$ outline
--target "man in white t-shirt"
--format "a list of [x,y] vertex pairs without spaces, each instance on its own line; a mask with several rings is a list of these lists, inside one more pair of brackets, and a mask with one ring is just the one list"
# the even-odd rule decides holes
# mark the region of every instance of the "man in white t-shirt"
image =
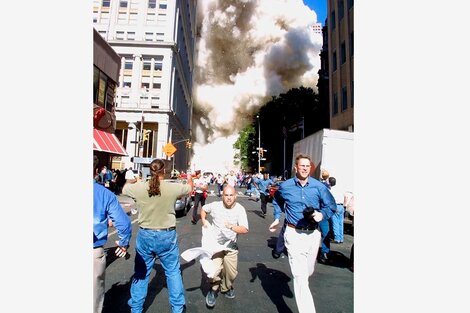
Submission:
[[218,291],[224,294],[226,298],[232,299],[235,297],[233,283],[238,274],[237,266],[238,264],[238,255],[237,234],[246,234],[249,230],[247,217],[245,208],[240,204],[236,202],[237,194],[233,186],[227,185],[223,190],[222,201],[212,202],[202,207],[201,214],[201,220],[204,227],[208,227],[209,223],[206,219],[207,214],[210,214],[212,218],[212,224],[217,237],[217,242],[222,245],[226,245],[229,250],[220,251],[212,256],[212,260],[217,270],[213,278],[208,278],[211,288],[207,294],[206,299],[207,306],[211,308],[215,306]]
[[230,171],[230,174],[226,176],[226,180],[227,184],[233,187],[237,184],[237,178],[234,174],[233,171]]

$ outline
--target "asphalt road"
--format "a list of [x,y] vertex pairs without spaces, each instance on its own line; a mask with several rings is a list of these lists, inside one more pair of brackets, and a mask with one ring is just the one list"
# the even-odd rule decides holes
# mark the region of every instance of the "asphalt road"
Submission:
[[[228,312],[259,313],[276,312],[289,313],[298,312],[293,293],[293,283],[287,257],[276,259],[272,259],[271,252],[279,231],[272,233],[267,230],[272,220],[272,205],[268,203],[268,213],[265,219],[261,217],[260,203],[240,194],[236,200],[246,208],[250,229],[248,234],[238,236],[239,252],[238,277],[234,284],[236,299],[228,299],[219,295],[215,308],[206,308],[205,299],[209,287],[199,263],[194,261],[188,262],[181,259],[181,266],[186,294],[187,312]],[[353,313],[353,273],[349,269],[349,257],[353,238],[348,224],[346,224],[344,243],[339,245],[331,244],[331,263],[327,265],[317,262],[314,273],[309,280],[317,313]],[[135,250],[135,240],[138,227],[135,215],[131,215],[133,230],[128,259],[115,259],[113,251],[114,243],[117,237],[114,229],[110,229],[108,244],[104,247],[109,249],[106,273],[106,291],[103,313],[126,313],[130,312],[127,302],[130,296],[130,283],[133,273]],[[148,293],[144,307],[144,313],[171,312],[163,269],[157,259],[150,279]],[[177,219],[177,229],[180,251],[201,246],[201,224],[191,225],[190,214]],[[218,201],[222,199],[210,194],[206,202]],[[244,188],[238,190],[243,193]]]

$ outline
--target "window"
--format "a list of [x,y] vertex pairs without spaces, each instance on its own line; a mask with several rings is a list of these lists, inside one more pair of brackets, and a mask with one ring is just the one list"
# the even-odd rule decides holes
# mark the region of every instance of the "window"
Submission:
[[126,0],[121,0],[120,3],[120,8],[127,8],[128,4],[128,1]]
[[133,62],[131,61],[126,61],[124,67],[124,69],[128,70],[132,70],[133,68]]
[[135,32],[128,32],[127,35],[127,39],[130,40],[135,40]]
[[137,13],[130,13],[129,18],[129,24],[133,24],[133,25],[137,24]]
[[161,89],[161,83],[153,83],[153,84],[152,88],[155,89]]
[[354,36],[353,32],[351,32],[349,38],[350,36],[349,41],[349,48],[350,56],[353,56],[354,54]]
[[151,85],[147,82],[142,82],[141,87],[142,88],[144,88],[149,89],[149,85]]
[[335,50],[332,55],[333,61],[332,59],[333,72],[337,70],[337,55]]
[[334,30],[336,25],[335,20],[335,11],[332,11],[331,14],[331,30]]
[[146,32],[145,35],[145,41],[152,41],[153,39],[153,33],[151,32]]
[[124,40],[124,31],[117,31],[116,34],[116,39],[119,40]]
[[127,13],[118,13],[118,24],[127,24]]
[[93,17],[93,23],[97,23],[97,17]]
[[131,82],[129,81],[126,82],[125,80],[123,83],[123,87],[129,87],[130,89],[131,85]]
[[338,7],[339,21],[341,21],[343,19],[344,15],[344,2],[343,0],[339,0],[338,3]]
[[101,12],[100,21],[103,23],[108,21],[109,19],[109,12]]
[[335,93],[333,99],[332,115],[334,116],[335,115],[338,113],[338,98],[337,93]]
[[156,0],[149,0],[148,4],[148,8],[152,8],[152,9],[156,8]]
[[102,3],[102,7],[110,7],[110,0],[103,0]]
[[156,37],[157,37],[156,41],[161,42],[165,41],[164,40],[164,33],[156,33]]
[[354,107],[354,81],[351,81],[351,92],[350,90],[351,98],[350,96],[351,102],[351,107]]
[[146,17],[146,20],[147,24],[156,24],[156,17],[155,13],[148,13]]
[[348,9],[351,9],[353,5],[354,0],[353,2],[353,0],[348,0]]
[[151,68],[151,60],[147,59],[144,59],[143,62],[143,70],[145,70],[149,71]]
[[159,9],[167,9],[167,4],[160,3],[159,5]]
[[155,62],[154,66],[154,70],[157,71],[161,71],[162,69],[162,63],[158,62]]
[[340,53],[341,64],[344,64],[346,61],[346,52],[345,43],[344,40],[341,44],[341,48]]
[[105,40],[106,38],[106,31],[99,31],[99,33]]
[[342,99],[341,111],[343,111],[347,110],[347,89],[348,88],[344,87],[342,89],[341,101]]

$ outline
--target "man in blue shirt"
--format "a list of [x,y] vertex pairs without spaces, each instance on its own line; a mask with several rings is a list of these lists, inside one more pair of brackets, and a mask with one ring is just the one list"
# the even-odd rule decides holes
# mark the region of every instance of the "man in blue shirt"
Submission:
[[[94,180],[93,183],[93,285],[94,313],[101,313],[103,307],[105,288],[104,284],[105,280],[106,256],[104,250],[104,245],[106,244],[108,235],[108,219],[110,218],[114,226],[117,230],[120,241],[115,241],[118,246],[115,251],[117,257],[123,257],[126,255],[132,231],[130,219],[122,208],[115,194]],[[94,172],[98,164],[98,158],[94,155]]]
[[263,175],[263,179],[259,179],[257,178],[253,180],[253,183],[257,189],[258,189],[260,194],[261,204],[262,217],[264,218],[266,215],[267,209],[267,205],[269,198],[269,187],[275,183],[269,178],[269,173],[264,171]]
[[336,202],[326,186],[317,180],[309,176],[311,167],[311,158],[304,154],[298,154],[295,160],[295,166],[296,176],[282,183],[274,195],[273,203],[274,209],[274,221],[268,229],[273,233],[279,224],[281,211],[285,213],[286,227],[284,237],[294,284],[294,292],[299,313],[315,313],[314,301],[309,286],[309,278],[313,273],[321,238],[321,234],[318,228],[318,224],[321,220],[330,218],[336,210]]

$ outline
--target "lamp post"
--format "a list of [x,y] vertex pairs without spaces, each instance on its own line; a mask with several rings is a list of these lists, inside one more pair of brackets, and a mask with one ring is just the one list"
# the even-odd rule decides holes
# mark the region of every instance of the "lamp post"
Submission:
[[[137,133],[138,131],[141,135],[141,129],[140,129],[133,123],[129,123],[128,125],[128,129],[134,129],[135,131],[135,140],[130,142],[135,144],[134,155],[135,158],[137,155],[137,149],[140,139],[138,142],[137,137]],[[134,170],[135,169],[137,169],[135,163],[133,163]]]

